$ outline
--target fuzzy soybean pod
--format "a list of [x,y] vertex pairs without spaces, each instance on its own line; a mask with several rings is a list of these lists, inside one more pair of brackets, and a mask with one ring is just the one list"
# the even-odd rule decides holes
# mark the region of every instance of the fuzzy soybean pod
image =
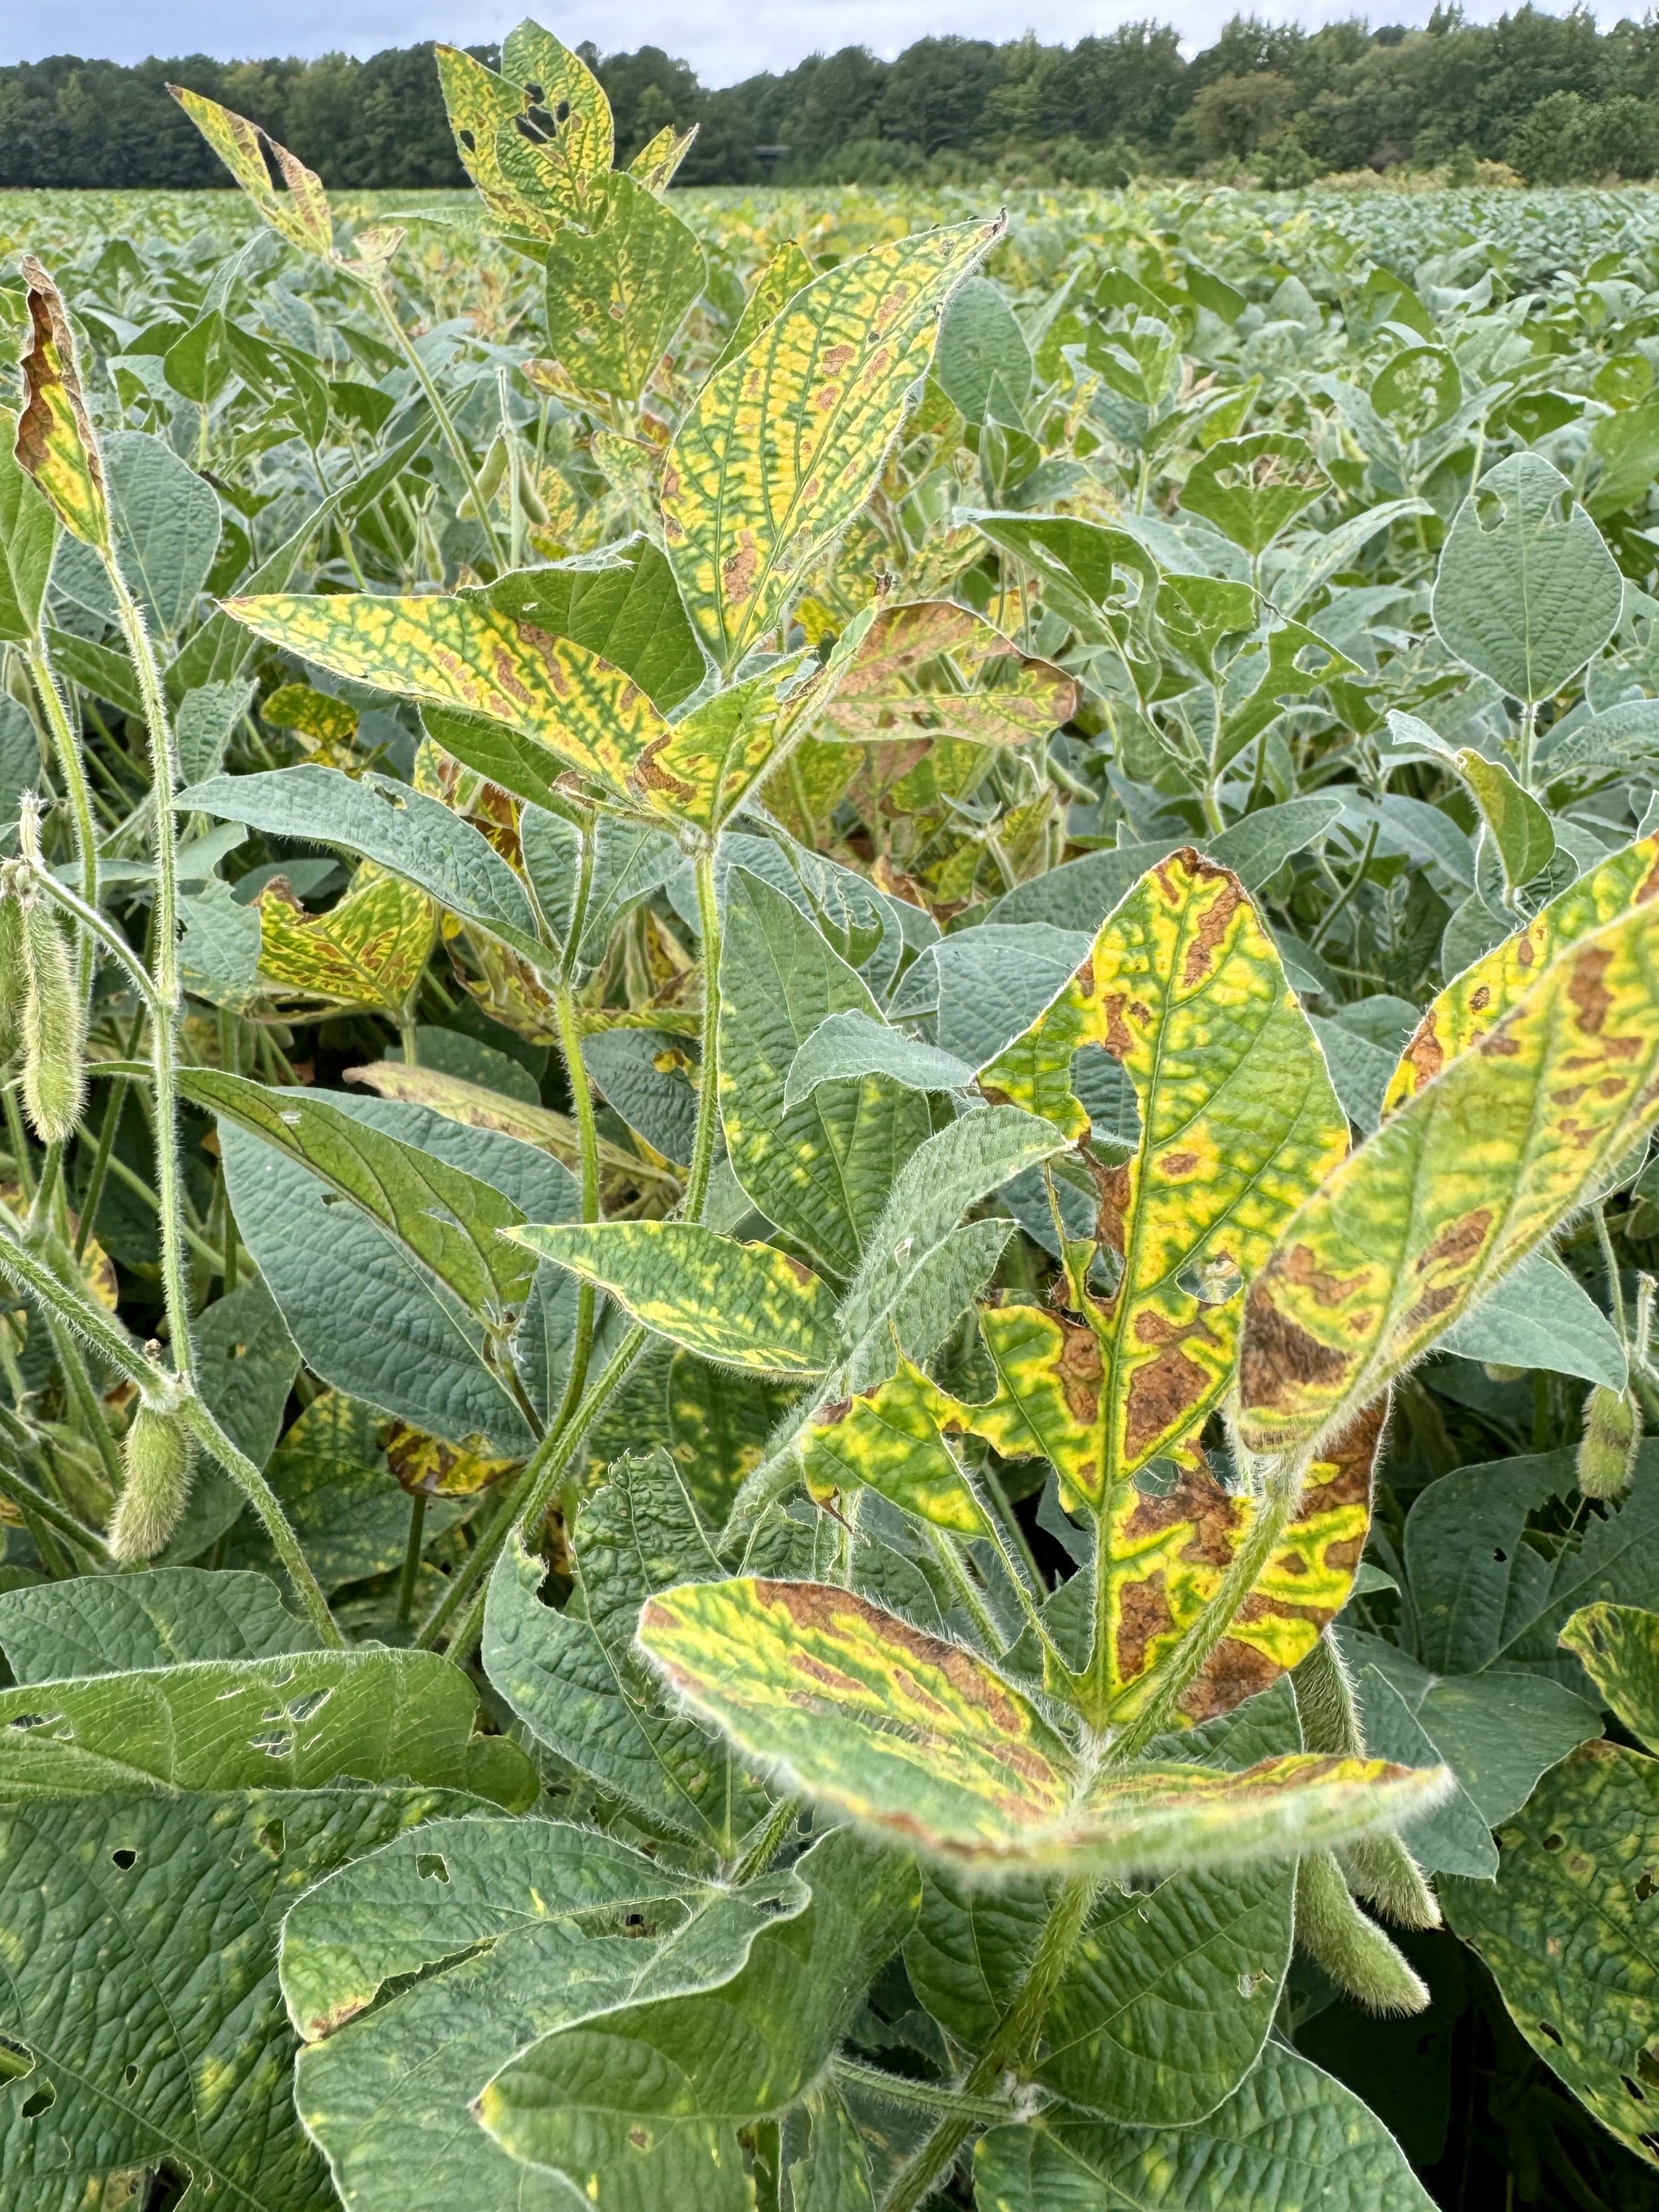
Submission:
[[27,979],[23,948],[24,910],[14,890],[9,885],[0,894],[0,1066],[14,1059],[21,1041]]
[[109,1547],[117,1560],[128,1565],[151,1558],[164,1548],[181,1520],[189,1493],[193,1457],[192,1441],[176,1415],[140,1404],[121,1444],[124,1486],[108,1528]]
[[1389,1937],[1356,1905],[1336,1857],[1329,1851],[1319,1850],[1301,1858],[1296,1874],[1295,1930],[1297,1944],[1344,1991],[1370,2011],[1382,2014],[1411,2014],[1425,2009],[1429,2002],[1429,1990]]
[[23,1097],[29,1120],[43,1143],[62,1142],[73,1132],[83,1109],[85,1091],[85,1007],[74,974],[66,938],[47,902],[36,896],[21,906],[21,952],[25,977],[22,1026],[24,1055]]
[[1641,1431],[1632,1395],[1598,1384],[1588,1394],[1583,1408],[1583,1432],[1577,1451],[1576,1468],[1577,1486],[1583,1497],[1605,1502],[1620,1496],[1632,1480]]

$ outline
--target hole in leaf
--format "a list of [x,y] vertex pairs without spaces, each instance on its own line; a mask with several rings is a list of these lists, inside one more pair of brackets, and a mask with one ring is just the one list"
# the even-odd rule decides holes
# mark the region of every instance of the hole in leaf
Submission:
[[1659,2087],[1659,2057],[1656,2057],[1653,2047],[1650,2045],[1638,2052],[1636,2063],[1636,2071],[1640,2079],[1650,2087]]
[[130,1847],[120,1847],[111,1851],[112,1863],[120,1870],[128,1871],[137,1863],[137,1852]]
[[1558,2047],[1561,2045],[1563,2039],[1552,2024],[1540,2021],[1539,2026],[1539,2032]]
[[447,1861],[442,1855],[436,1853],[422,1853],[416,1856],[416,1870],[419,1879],[434,1881],[447,1886],[450,1879]]
[[1503,1564],[1507,1562],[1507,1553],[1500,1547],[1494,1547],[1492,1557],[1497,1563]]
[[1644,1870],[1634,1886],[1634,1894],[1638,1901],[1644,1903],[1653,1895],[1656,1886],[1654,1870],[1650,1868]]
[[476,140],[473,133],[469,129],[462,129],[458,135],[461,143],[469,153],[476,150]]
[[43,2082],[40,2087],[26,2100],[21,2107],[22,2116],[27,2119],[38,2117],[51,2108],[56,2100],[55,2087],[49,2082]]
[[46,1724],[54,1717],[45,1714],[26,1714],[15,1715],[9,1724],[14,1730],[27,1731]]
[[290,1702],[287,1708],[288,1717],[296,1723],[301,1723],[314,1715],[327,1701],[331,1692],[325,1689],[304,1694]]
[[1621,2076],[1624,2087],[1632,2099],[1639,2103],[1644,2103],[1646,2100],[1645,2094],[1634,2080],[1627,2075]]
[[282,1819],[274,1819],[261,1826],[256,1832],[256,1840],[260,1849],[264,1850],[274,1860],[281,1860],[285,1848],[285,1827]]
[[553,118],[556,125],[563,125],[569,118],[572,111],[569,100],[560,100],[553,112]]
[[1564,1848],[1565,1838],[1559,1832],[1552,1832],[1543,1839],[1543,1849],[1547,1851],[1555,1852]]
[[133,2063],[127,2065],[124,2071],[124,2081],[129,2087],[136,2083],[139,2077],[140,2069],[137,2063]]

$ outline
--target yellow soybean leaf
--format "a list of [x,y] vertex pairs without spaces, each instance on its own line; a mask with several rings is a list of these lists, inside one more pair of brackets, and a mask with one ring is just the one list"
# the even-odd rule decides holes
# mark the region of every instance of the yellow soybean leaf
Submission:
[[928,1523],[970,1538],[985,1533],[985,1515],[947,1437],[963,1430],[963,1409],[910,1362],[901,1358],[896,1374],[874,1389],[820,1410],[796,1443],[807,1489],[821,1500],[862,1484]]
[[[177,85],[167,88],[193,121],[270,228],[298,246],[328,258],[332,254],[332,229],[330,207],[319,178],[258,126],[203,94]],[[280,192],[271,183],[265,157],[267,149],[277,166],[287,190]]]
[[510,1233],[531,1251],[607,1290],[640,1322],[679,1346],[721,1364],[775,1374],[822,1374],[834,1364],[842,1345],[835,1326],[836,1297],[829,1284],[802,1264],[770,1246],[740,1243],[699,1224],[653,1220],[527,1226]]
[[1073,1054],[1085,1043],[1104,1046],[1133,1081],[1141,1133],[1137,1154],[1122,1166],[1094,1168],[1100,1197],[1096,1236],[1116,1278],[1109,1297],[1079,1290],[1082,1320],[1095,1346],[1069,1345],[1072,1369],[1098,1364],[1088,1383],[1097,1443],[1062,1476],[1096,1512],[1115,1513],[1134,1471],[1188,1437],[1231,1387],[1244,1285],[1266,1260],[1283,1224],[1346,1152],[1348,1129],[1312,1030],[1285,979],[1274,946],[1237,878],[1188,848],[1151,869],[1103,925],[1088,957],[1029,1030],[979,1074],[982,1091],[1043,1115],[1073,1139],[1088,1136],[1088,1116],[1069,1085]]
[[295,682],[282,685],[260,705],[260,718],[270,727],[289,731],[311,743],[308,747],[347,745],[356,734],[359,720],[358,709],[349,702],[317,690],[307,684]]
[[649,1597],[641,1614],[638,1644],[682,1700],[791,1790],[931,1854],[1004,1878],[1040,1869],[1120,1875],[1297,1852],[1408,1819],[1444,1791],[1444,1769],[1410,1770],[1381,1762],[1289,1755],[1237,1773],[1177,1764],[1107,1766],[1087,1781],[1066,1741],[1011,1683],[962,1646],[927,1636],[847,1589],[814,1583],[747,1578],[682,1585]]
[[[258,634],[342,676],[501,725],[521,741],[537,788],[520,795],[544,796],[548,781],[568,769],[596,781],[622,799],[639,803],[635,780],[647,777],[652,753],[665,749],[676,733],[630,678],[594,653],[463,595],[400,599],[365,595],[278,596],[226,601],[227,611]],[[512,747],[486,764],[469,760],[505,788],[517,790]],[[447,728],[443,742],[458,750]]]
[[1425,1011],[1390,1081],[1384,1101],[1385,1115],[1414,1095],[1448,1063],[1494,1027],[1565,947],[1603,924],[1659,895],[1659,834],[1617,851],[1541,908],[1526,926],[1488,952],[1445,987]]
[[31,337],[21,362],[27,401],[17,423],[15,454],[19,465],[32,477],[70,533],[106,555],[111,551],[110,516],[101,456],[80,381],[73,337],[59,293],[40,263],[29,255],[22,262]]
[[515,1459],[493,1457],[447,1442],[397,1419],[387,1434],[385,1449],[388,1468],[401,1486],[411,1495],[425,1497],[472,1497],[522,1463]]
[[1498,1024],[1390,1117],[1294,1216],[1249,1290],[1240,1362],[1242,1434],[1253,1450],[1285,1451],[1341,1425],[1577,1208],[1650,1126],[1659,1108],[1659,928],[1648,908],[1638,907],[1565,948]]
[[346,895],[326,914],[311,916],[278,877],[258,899],[261,931],[260,978],[280,989],[353,1006],[396,1011],[408,1000],[431,951],[437,925],[437,907],[428,896],[403,878],[364,869],[361,869]]
[[992,624],[967,609],[944,600],[883,607],[824,717],[821,735],[861,742],[899,740],[906,737],[963,741],[978,745],[1017,744],[1047,735],[1075,713],[1080,695],[1076,681],[1047,661],[1025,656]]
[[879,246],[817,278],[795,295],[746,349],[709,377],[671,447],[661,479],[665,542],[693,617],[722,665],[728,667],[775,626],[787,602],[870,496],[932,354],[940,312],[951,290],[1003,229],[1000,222],[959,225]]
[[645,145],[629,165],[628,173],[655,194],[665,191],[694,143],[701,126],[694,125],[683,133],[678,133],[671,124],[664,127]]
[[811,264],[797,242],[789,240],[776,249],[761,271],[724,348],[711,366],[710,375],[748,349],[761,331],[775,320],[789,300],[813,280]]
[[[1088,1323],[1030,1307],[1012,1306],[983,1310],[981,1331],[999,1377],[999,1395],[989,1405],[957,1407],[958,1420],[1006,1457],[1045,1456],[1055,1468],[1066,1504],[1092,1504],[1100,1513],[1097,1534],[1098,1620],[1104,1644],[1091,1668],[1104,1705],[1117,1721],[1130,1717],[1157,1688],[1159,1667],[1213,1597],[1256,1518],[1257,1503],[1249,1494],[1223,1489],[1201,1451],[1176,1449],[1170,1486],[1142,1492],[1133,1481],[1115,1486],[1103,1511],[1097,1471],[1109,1455],[1103,1346]],[[1378,1401],[1306,1472],[1297,1511],[1228,1632],[1179,1702],[1182,1720],[1194,1723],[1228,1710],[1298,1663],[1349,1596],[1368,1533],[1372,1476],[1385,1407]]]
[[503,42],[500,75],[459,49],[441,43],[435,49],[440,81],[459,159],[496,222],[550,238],[567,222],[580,219],[587,179],[610,170],[613,155],[612,119],[607,98],[586,64],[542,27],[526,21]]

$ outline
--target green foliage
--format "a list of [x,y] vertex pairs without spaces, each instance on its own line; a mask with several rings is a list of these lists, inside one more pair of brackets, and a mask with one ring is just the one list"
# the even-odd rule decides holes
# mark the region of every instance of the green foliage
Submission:
[[[1478,2109],[1537,2106],[1596,2202],[1638,2204],[1653,2159],[1650,1940],[1659,1560],[1659,1177],[1646,1158],[1659,1093],[1659,600],[1651,496],[1655,284],[1640,210],[1595,201],[1462,222],[1443,203],[1356,201],[1269,227],[1244,197],[889,206],[668,197],[693,116],[531,25],[432,70],[480,198],[376,227],[203,82],[185,101],[251,203],[107,240],[41,210],[15,321],[26,362],[0,476],[0,2196],[33,2209],[230,2197],[270,2212],[539,2212],[560,2201],[774,2212],[1421,2204],[1458,2066],[1456,2175],[1536,2202],[1522,2152],[1503,2170]],[[1229,29],[1189,126],[1291,177],[1313,145],[1310,40]],[[821,66],[850,115],[890,98],[939,152],[1005,113],[994,50],[941,43],[865,89],[845,55]],[[1137,69],[1149,115],[1177,55],[1144,33],[1084,46]],[[1031,47],[1030,131],[1058,94]]]

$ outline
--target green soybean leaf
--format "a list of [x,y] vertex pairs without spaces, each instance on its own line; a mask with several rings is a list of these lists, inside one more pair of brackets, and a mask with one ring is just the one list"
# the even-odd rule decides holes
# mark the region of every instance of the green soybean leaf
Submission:
[[693,618],[721,666],[730,668],[770,630],[813,564],[829,550],[870,495],[933,351],[939,313],[952,289],[1001,232],[1001,222],[963,224],[879,246],[843,262],[804,287],[744,353],[710,376],[677,434],[662,471],[662,514],[665,546]]
[[1455,756],[1455,765],[1475,799],[1502,863],[1505,885],[1512,890],[1530,881],[1547,866],[1557,848],[1553,827],[1545,809],[1523,788],[1501,762],[1489,759],[1471,749],[1462,749]]
[[1291,1856],[1320,1842],[1395,1824],[1437,1800],[1448,1784],[1443,1768],[1416,1772],[1376,1762],[1288,1756],[1236,1775],[1167,1765],[1106,1765],[1085,1785],[1068,1744],[1018,1690],[963,1648],[928,1637],[850,1592],[818,1583],[750,1579],[694,1583],[659,1592],[641,1613],[639,1644],[684,1704],[728,1734],[742,1751],[827,1806],[989,1879],[1050,1867],[1121,1874],[1261,1856]]
[[521,1752],[503,1739],[473,1736],[477,1694],[461,1671],[432,1653],[297,1651],[272,1659],[202,1662],[27,1686],[0,1692],[0,1787],[9,1798],[73,1796],[112,1790],[318,1788],[344,1773],[371,1780],[399,1778],[478,1791],[520,1809],[536,1794],[533,1772]]
[[373,773],[352,778],[334,769],[304,764],[270,772],[214,777],[179,794],[178,807],[241,823],[271,835],[339,847],[393,870],[426,890],[451,912],[478,924],[532,960],[549,957],[537,931],[535,913],[520,881],[479,831],[450,807],[393,778]]
[[664,714],[676,707],[704,680],[708,664],[681,600],[672,570],[662,551],[647,538],[638,536],[547,567],[509,573],[470,594],[514,619],[571,641],[623,672]]
[[787,1091],[796,1054],[829,1016],[852,1012],[875,1022],[878,1010],[868,988],[789,897],[740,866],[728,874],[720,970],[720,1102],[729,1157],[739,1182],[763,1215],[799,1239],[839,1275],[851,1274],[901,1166],[929,1133],[926,1101],[878,1073],[839,1078],[792,1104]]
[[1250,1286],[1240,1364],[1243,1433],[1252,1449],[1282,1449],[1316,1434],[1379,1393],[1395,1372],[1433,1342],[1593,1191],[1650,1126],[1659,1101],[1652,1079],[1659,1053],[1659,986],[1650,924],[1639,910],[1572,944],[1474,1051],[1462,1054],[1337,1170],[1282,1231],[1270,1259]]
[[1652,1888],[1653,1836],[1659,1816],[1659,1762],[1604,1741],[1585,1744],[1546,1777],[1523,1809],[1500,1832],[1501,1863],[1495,1885],[1450,1881],[1443,1886],[1443,1901],[1452,1927],[1478,1951],[1495,1977],[1511,2016],[1532,2048],[1602,2123],[1638,2156],[1657,2166],[1648,2092],[1655,2069],[1654,1991],[1658,1973],[1647,1902]]
[[1652,1750],[1659,1742],[1659,1614],[1634,1606],[1601,1603],[1589,1606],[1573,1615],[1561,1632],[1560,1643],[1579,1657],[1605,1700],[1625,1725]]
[[1467,1358],[1577,1376],[1619,1392],[1628,1382],[1626,1351],[1615,1328],[1574,1278],[1545,1252],[1538,1250],[1519,1263],[1486,1297],[1445,1334],[1443,1348]]
[[826,1017],[798,1050],[790,1064],[782,1102],[787,1111],[794,1108],[825,1083],[874,1074],[886,1077],[908,1091],[925,1091],[959,1089],[973,1079],[973,1066],[892,1028],[855,1007]]
[[767,1245],[739,1243],[694,1223],[641,1221],[514,1228],[513,1241],[606,1290],[646,1326],[704,1358],[781,1375],[823,1373],[832,1364],[837,1346],[834,1296],[828,1284],[798,1261]]
[[[8,1803],[0,1808],[0,1917],[16,1948],[0,1988],[0,2030],[33,2060],[31,2069],[0,2087],[0,2188],[10,2212],[60,2212],[64,2205],[129,2202],[160,2168],[190,2177],[192,2192],[261,2212],[325,2212],[334,2200],[326,2167],[293,2109],[293,2039],[276,1978],[278,1929],[289,1904],[333,1869],[432,1815],[484,1808],[449,1790],[337,1789],[321,1791],[275,1790],[184,1797],[128,1794]],[[82,1945],[99,1965],[94,1977],[64,1983],[64,1960]]]
[[1333,825],[1343,809],[1334,798],[1315,794],[1247,815],[1209,842],[1206,848],[1210,860],[1236,873],[1249,890],[1259,890],[1292,854],[1317,842]]
[[[1291,1954],[1292,1869],[1269,1864],[1242,1870],[1176,1875],[1143,1892],[1106,1891],[1090,1918],[1048,2014],[1038,2078],[1074,2112],[1104,2115],[1128,2124],[1183,2127],[1208,2117],[1238,2086],[1261,2056]],[[929,2012],[969,2049],[982,2047],[1018,1988],[1054,1899],[1052,1889],[1029,1881],[994,1890],[972,1886],[950,1869],[928,1867],[921,1914],[904,1954],[912,1985]]]
[[1541,454],[1514,453],[1488,471],[1456,513],[1442,554],[1432,599],[1435,626],[1450,652],[1515,698],[1531,704],[1549,698],[1604,646],[1619,623],[1622,597],[1620,574],[1594,521],[1578,504],[1566,479]]
[[547,325],[550,350],[582,388],[636,402],[657,370],[707,279],[702,251],[694,234],[647,186],[623,173],[595,179],[583,200],[582,230],[568,225],[556,231],[547,249]]
[[222,531],[218,495],[161,438],[134,432],[117,432],[105,441],[104,453],[118,556],[124,574],[164,635],[172,636],[183,627],[211,571]]
[[[427,2212],[520,2212],[534,2184],[526,2170],[479,2130],[469,2107],[496,2072],[528,2045],[581,2019],[726,1984],[744,1967],[759,1931],[803,1912],[811,1894],[796,1873],[775,1871],[737,1889],[659,1864],[617,1839],[557,1822],[448,1820],[432,1820],[320,1883],[287,1917],[280,1964],[289,2012],[304,2039],[294,2093],[298,2111],[359,2212],[399,2212],[414,2191]],[[390,1982],[405,1984],[360,2018]]]
[[653,1592],[678,1577],[719,1573],[709,1540],[672,1463],[661,1452],[620,1461],[578,1515],[575,1532],[576,1595],[562,1612],[543,1606],[535,1595],[546,1573],[539,1560],[511,1546],[492,1575],[483,1632],[482,1660],[491,1683],[531,1729],[560,1759],[635,1809],[651,1826],[730,1856],[769,1808],[769,1798],[739,1768],[729,1749],[666,1699],[632,1647],[641,1607]]
[[165,1668],[193,1661],[262,1659],[318,1648],[317,1634],[309,1623],[287,1610],[276,1583],[258,1573],[173,1567],[113,1577],[88,1577],[0,1594],[0,1643],[17,1684]]
[[523,1222],[522,1212],[498,1190],[301,1089],[272,1091],[244,1078],[208,1069],[192,1069],[180,1085],[192,1102],[289,1155],[392,1236],[474,1313],[489,1319],[520,1305],[528,1290],[533,1266],[496,1233]]
[[1182,505],[1192,513],[1203,516],[1252,556],[1259,556],[1290,523],[1330,488],[1330,481],[1304,440],[1279,431],[1266,431],[1221,441],[1211,447],[1189,471],[1181,492]]
[[821,1838],[796,1865],[812,1901],[799,1917],[775,1921],[755,1936],[743,1970],[715,1990],[635,2005],[547,2037],[498,2073],[478,2102],[484,2130],[515,2157],[568,2178],[566,2186],[630,2212],[671,2203],[697,2206],[700,2212],[744,2212],[751,2200],[736,2136],[738,2126],[786,2109],[820,2074],[868,1978],[903,1940],[917,1910],[921,1878],[904,1853],[873,1849],[842,1829]]
[[1331,2212],[1430,2212],[1431,2202],[1388,2130],[1352,2091],[1286,2048],[1269,2044],[1257,2068],[1230,2100],[1205,2122],[1176,2130],[1101,2126],[1056,2116],[1022,2127],[999,2127],[981,2138],[975,2158],[975,2200],[981,2212],[1303,2212],[1316,2203]]
[[1035,374],[1030,351],[1016,316],[999,286],[981,277],[969,277],[952,295],[941,323],[934,371],[941,388],[968,422],[981,425],[990,419],[1019,427]]

